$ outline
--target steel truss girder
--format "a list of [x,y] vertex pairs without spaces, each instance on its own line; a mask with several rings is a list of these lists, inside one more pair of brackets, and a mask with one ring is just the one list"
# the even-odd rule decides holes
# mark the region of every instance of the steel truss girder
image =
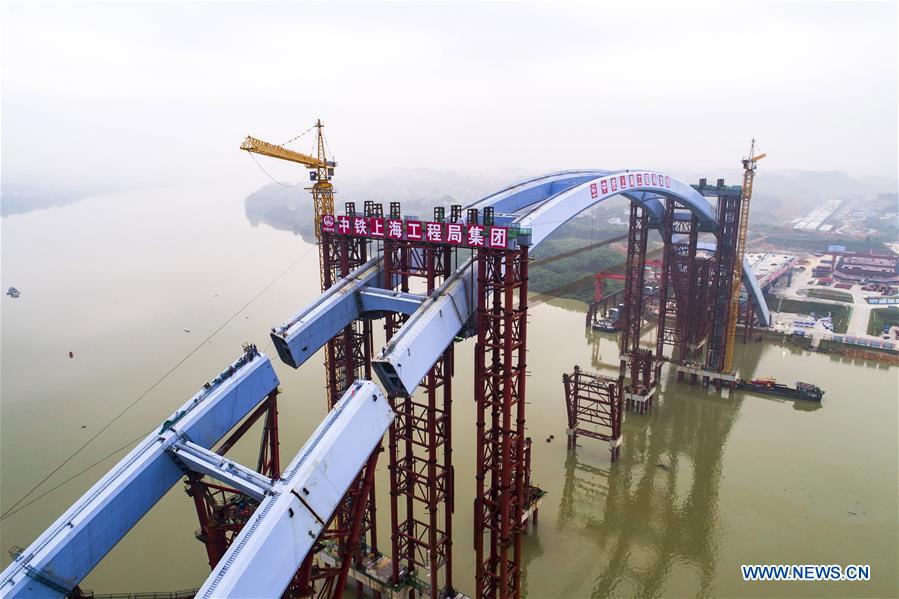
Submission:
[[151,434],[106,474],[7,567],[0,577],[0,589],[5,597],[34,596],[61,596],[76,586],[141,518],[184,474],[167,450],[182,437],[188,437],[197,447],[208,448],[220,439],[278,386],[278,379],[268,358],[263,354],[248,352],[226,370],[208,389],[204,388],[172,415],[158,433]]

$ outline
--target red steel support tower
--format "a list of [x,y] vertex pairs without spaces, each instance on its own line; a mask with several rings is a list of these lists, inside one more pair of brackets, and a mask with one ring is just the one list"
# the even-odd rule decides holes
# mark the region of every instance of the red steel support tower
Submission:
[[[721,373],[724,366],[726,332],[728,328],[729,312],[737,244],[741,202],[740,192],[729,193],[724,188],[718,197],[717,216],[718,223],[713,282],[711,331],[706,362],[707,369]],[[720,379],[716,382],[720,387]]]
[[752,339],[754,329],[756,321],[756,315],[751,301],[747,298],[742,307],[743,309],[743,317],[742,321],[744,326],[743,333],[743,343],[746,343]]
[[664,345],[673,346],[672,357],[681,362],[687,361],[704,342],[707,327],[708,293],[708,283],[709,261],[698,259],[697,252],[699,225],[698,218],[677,202],[669,199],[666,203],[666,209],[662,232],[663,250],[663,263],[660,281],[659,298],[659,323],[656,352],[656,380],[660,375]]
[[[644,287],[644,276],[649,225],[647,212],[635,203],[631,202],[627,252],[625,268],[625,281],[623,305],[619,318],[621,329],[619,375],[619,396],[624,397],[626,409],[644,413],[651,403],[651,395],[646,395],[652,386],[652,353],[639,347],[640,340]],[[626,387],[624,381],[630,369],[630,384]],[[647,397],[645,401],[637,400],[637,396]]]
[[[426,590],[431,598],[454,595],[452,583],[452,551],[453,476],[451,434],[452,379],[454,367],[452,343],[431,368],[421,383],[418,396],[388,396],[397,416],[389,431],[390,480],[393,572],[393,584],[401,584],[407,575],[417,577],[419,570],[427,575]],[[385,288],[393,288],[397,283],[402,291],[409,291],[411,278],[423,279],[427,295],[432,294],[453,270],[456,251],[451,246],[430,244],[412,241],[385,239],[384,244]],[[405,317],[389,313],[385,327],[388,342]],[[395,202],[391,207],[391,218],[401,218],[399,205]],[[435,221],[441,221],[445,218],[442,209],[435,209]],[[458,218],[462,211],[454,206],[451,220]]]
[[526,480],[525,398],[528,254],[527,245],[516,249],[477,249],[478,282],[477,339],[475,350],[475,397],[477,404],[477,456],[475,512],[476,598],[519,598],[521,585],[521,546],[522,518],[530,490],[525,488]]

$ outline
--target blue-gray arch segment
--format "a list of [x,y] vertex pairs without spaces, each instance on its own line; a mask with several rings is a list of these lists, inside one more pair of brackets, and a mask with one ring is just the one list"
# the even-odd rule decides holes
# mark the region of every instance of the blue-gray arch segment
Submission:
[[[536,247],[554,231],[585,210],[613,196],[621,195],[645,208],[653,226],[660,226],[664,210],[663,199],[670,198],[676,200],[697,216],[701,230],[710,232],[716,229],[714,210],[708,200],[689,185],[663,173],[643,170],[579,170],[551,173],[517,183],[471,204],[469,208],[493,207],[499,222],[513,223],[532,230],[532,247]],[[744,259],[742,281],[748,297],[752,298],[758,319],[767,327],[770,323],[770,314],[761,291],[752,273],[748,261]],[[620,180],[623,175],[628,183],[626,190],[611,188],[612,179]],[[630,179],[639,173],[644,183],[631,186]],[[657,183],[652,185],[653,175]],[[603,193],[603,181],[607,191]]]

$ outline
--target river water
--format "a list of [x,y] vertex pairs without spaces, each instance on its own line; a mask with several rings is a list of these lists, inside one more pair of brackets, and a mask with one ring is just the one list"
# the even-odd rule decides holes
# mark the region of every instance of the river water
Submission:
[[[565,449],[565,417],[561,375],[575,364],[610,373],[618,352],[612,337],[584,331],[583,305],[560,300],[533,308],[529,328],[528,425],[534,441],[533,480],[547,491],[538,526],[524,541],[524,587],[529,597],[646,596],[895,596],[897,592],[897,395],[897,369],[846,358],[814,354],[772,341],[738,346],[736,358],[743,375],[815,382],[827,391],[820,409],[760,396],[736,394],[731,400],[665,379],[661,399],[649,415],[626,415],[621,461],[610,465],[608,447],[586,438],[573,455]],[[40,498],[43,493],[155,427],[238,354],[242,341],[254,341],[272,356],[267,331],[318,295],[316,248],[289,233],[247,223],[241,199],[252,189],[204,189],[159,189],[97,197],[71,205],[2,218],[2,288],[19,287],[21,299],[2,298],[0,441],[0,503],[4,511],[193,349],[200,349],[0,522],[3,548],[26,546],[123,454],[117,454]],[[101,592],[165,591],[199,586],[208,572],[203,547],[192,537],[197,525],[192,503],[179,484],[133,529],[81,586]],[[457,588],[473,592],[472,512],[475,409],[471,396],[472,341],[457,345],[453,431],[456,495],[454,556]],[[323,373],[319,357],[295,371],[273,359],[284,391],[280,397],[282,463],[292,458],[324,415]],[[741,580],[740,564],[871,564],[871,582],[748,583]],[[379,522],[382,548],[388,548],[386,460],[379,465]],[[232,452],[243,463],[253,464],[254,438]],[[236,313],[229,324],[204,344],[205,338]],[[274,280],[243,312],[238,310]]]

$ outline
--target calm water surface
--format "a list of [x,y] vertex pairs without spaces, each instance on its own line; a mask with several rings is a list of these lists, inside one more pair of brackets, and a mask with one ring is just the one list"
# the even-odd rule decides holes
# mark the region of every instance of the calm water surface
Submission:
[[[648,416],[626,415],[622,460],[611,466],[607,447],[586,438],[574,455],[567,452],[561,374],[575,365],[609,372],[618,354],[613,338],[583,331],[583,307],[564,301],[533,308],[529,332],[528,424],[534,443],[533,479],[548,491],[537,531],[525,537],[525,588],[529,597],[646,596],[897,596],[897,370],[868,363],[814,354],[770,342],[739,346],[737,360],[744,374],[816,382],[827,391],[820,409],[764,397],[738,394],[729,400],[666,379],[661,400]],[[272,354],[267,332],[318,294],[317,256],[314,247],[287,233],[248,225],[241,200],[251,190],[207,189],[162,189],[94,198],[74,205],[2,218],[2,288],[19,287],[21,299],[2,298],[2,366],[0,423],[0,504],[6,509],[283,271],[291,270],[38,491],[37,496],[156,426],[239,353],[241,341],[253,341]],[[203,547],[192,537],[197,525],[192,503],[178,484],[81,585],[99,592],[158,591],[199,586],[208,572]],[[457,345],[454,412],[454,459],[456,471],[455,555],[456,587],[473,591],[472,520],[474,433],[471,368],[472,342]],[[290,460],[325,414],[321,358],[295,371],[274,360],[284,390],[280,397],[282,460]],[[28,544],[117,460],[112,458],[0,522],[3,549]],[[870,563],[873,581],[862,583],[743,583],[739,571],[740,563]],[[387,547],[386,459],[379,470],[381,544]],[[253,463],[254,438],[233,452],[243,463]]]

